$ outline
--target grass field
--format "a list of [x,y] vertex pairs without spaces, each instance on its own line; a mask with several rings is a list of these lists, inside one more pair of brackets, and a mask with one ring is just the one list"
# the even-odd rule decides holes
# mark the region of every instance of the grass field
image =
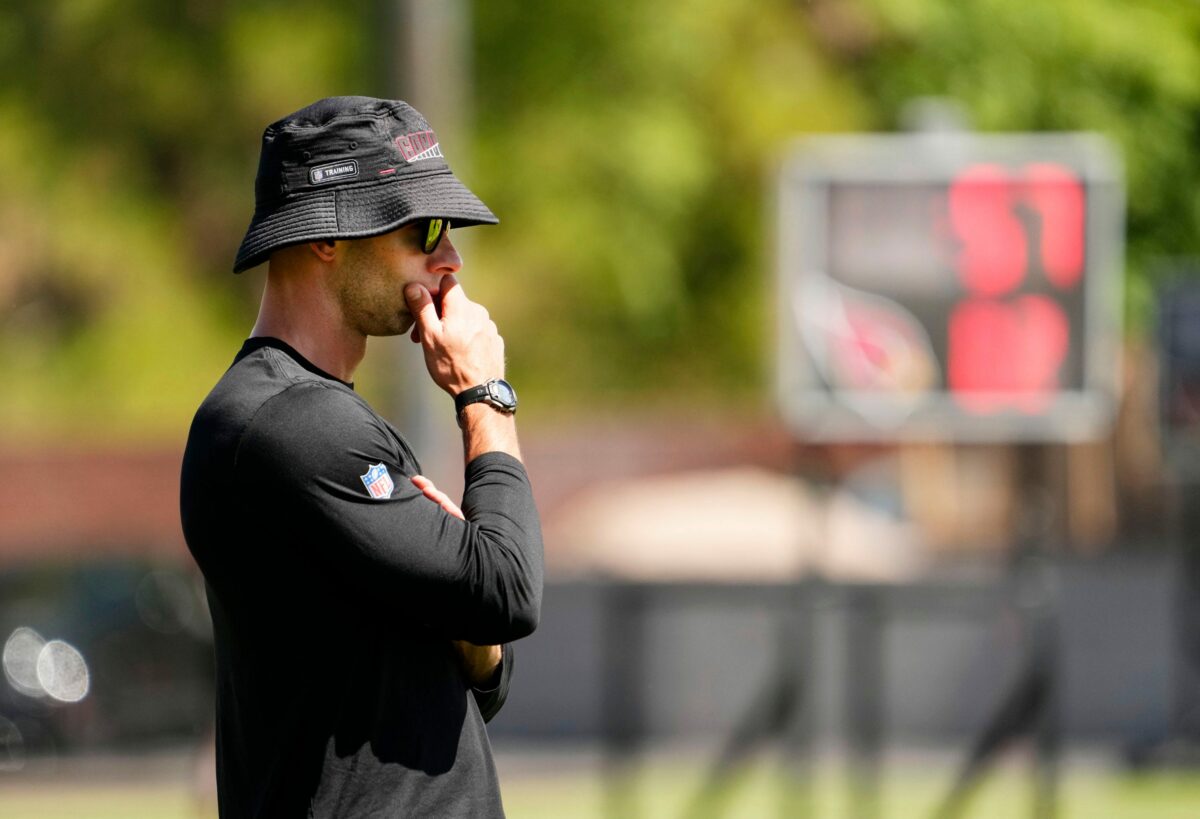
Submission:
[[[694,804],[703,776],[699,762],[655,757],[617,789],[608,788],[597,764],[574,765],[559,756],[525,756],[518,760],[501,756],[499,763],[509,819],[613,819],[631,817],[695,819],[761,819],[790,815],[829,819],[854,816],[851,792],[841,766],[822,765],[809,792],[789,790],[777,764],[769,757],[754,765],[715,797]],[[0,817],[7,819],[215,819],[213,807],[200,801],[179,767],[176,776],[157,774],[155,782],[141,782],[134,776],[121,783],[97,782],[94,773],[80,778],[68,771],[31,781],[19,774],[0,774]],[[1136,777],[1116,774],[1096,765],[1069,765],[1059,788],[1058,819],[1194,819],[1200,816],[1200,774],[1160,773]],[[908,763],[890,765],[881,788],[873,797],[878,805],[877,819],[907,819],[930,816],[948,781],[948,767]],[[983,782],[963,815],[967,819],[1018,819],[1031,816],[1031,780],[1022,765],[1008,765]],[[812,808],[805,814],[800,801],[783,802],[807,797]]]
[[[595,772],[543,777],[501,775],[509,819],[614,819],[634,816],[655,819],[764,819],[787,816],[834,819],[871,815],[878,819],[930,818],[945,793],[953,772],[949,766],[891,765],[877,793],[854,792],[843,767],[823,764],[814,777],[811,789],[798,792],[774,761],[766,758],[719,791],[702,790],[703,766],[660,760],[652,762],[617,789]],[[1129,776],[1089,765],[1072,767],[1060,781],[1057,795],[1058,819],[1200,819],[1200,772]],[[971,796],[963,819],[1020,819],[1033,816],[1033,784],[1026,766],[1009,764],[986,778]],[[875,805],[875,813],[860,813],[863,805]]]

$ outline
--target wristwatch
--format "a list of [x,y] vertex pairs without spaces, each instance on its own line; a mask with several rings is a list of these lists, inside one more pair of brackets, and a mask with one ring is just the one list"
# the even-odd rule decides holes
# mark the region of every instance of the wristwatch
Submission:
[[455,404],[456,414],[461,424],[462,412],[468,405],[479,402],[485,402],[501,413],[508,414],[514,413],[518,404],[516,393],[512,386],[506,381],[502,379],[492,379],[483,384],[469,388],[455,396]]

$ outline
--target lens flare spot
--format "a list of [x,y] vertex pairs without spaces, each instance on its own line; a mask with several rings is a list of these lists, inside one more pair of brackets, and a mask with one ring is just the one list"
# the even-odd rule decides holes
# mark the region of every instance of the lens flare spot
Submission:
[[51,697],[62,702],[78,702],[87,696],[90,683],[90,675],[85,659],[76,648],[61,640],[51,640],[43,646],[37,657],[36,670],[38,681],[45,692]]
[[12,688],[22,694],[32,697],[43,697],[45,692],[38,680],[37,669],[38,656],[47,643],[35,629],[20,626],[12,632],[5,643],[0,661],[5,677]]

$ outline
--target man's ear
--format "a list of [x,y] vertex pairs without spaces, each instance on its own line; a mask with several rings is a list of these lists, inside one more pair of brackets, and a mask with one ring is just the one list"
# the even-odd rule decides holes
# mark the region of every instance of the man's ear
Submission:
[[317,256],[322,261],[326,263],[332,262],[336,253],[336,244],[335,240],[329,239],[308,243],[307,246],[313,254]]

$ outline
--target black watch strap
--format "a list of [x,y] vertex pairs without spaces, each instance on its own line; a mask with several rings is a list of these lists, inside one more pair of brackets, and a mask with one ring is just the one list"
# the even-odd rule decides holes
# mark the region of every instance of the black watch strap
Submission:
[[501,379],[493,379],[485,383],[466,389],[454,397],[456,414],[459,418],[467,405],[479,402],[487,403],[498,411],[511,414],[516,410],[517,402],[515,391],[507,382]]
[[467,405],[487,400],[488,394],[488,389],[487,384],[482,384],[466,389],[454,397],[456,414],[460,415]]

